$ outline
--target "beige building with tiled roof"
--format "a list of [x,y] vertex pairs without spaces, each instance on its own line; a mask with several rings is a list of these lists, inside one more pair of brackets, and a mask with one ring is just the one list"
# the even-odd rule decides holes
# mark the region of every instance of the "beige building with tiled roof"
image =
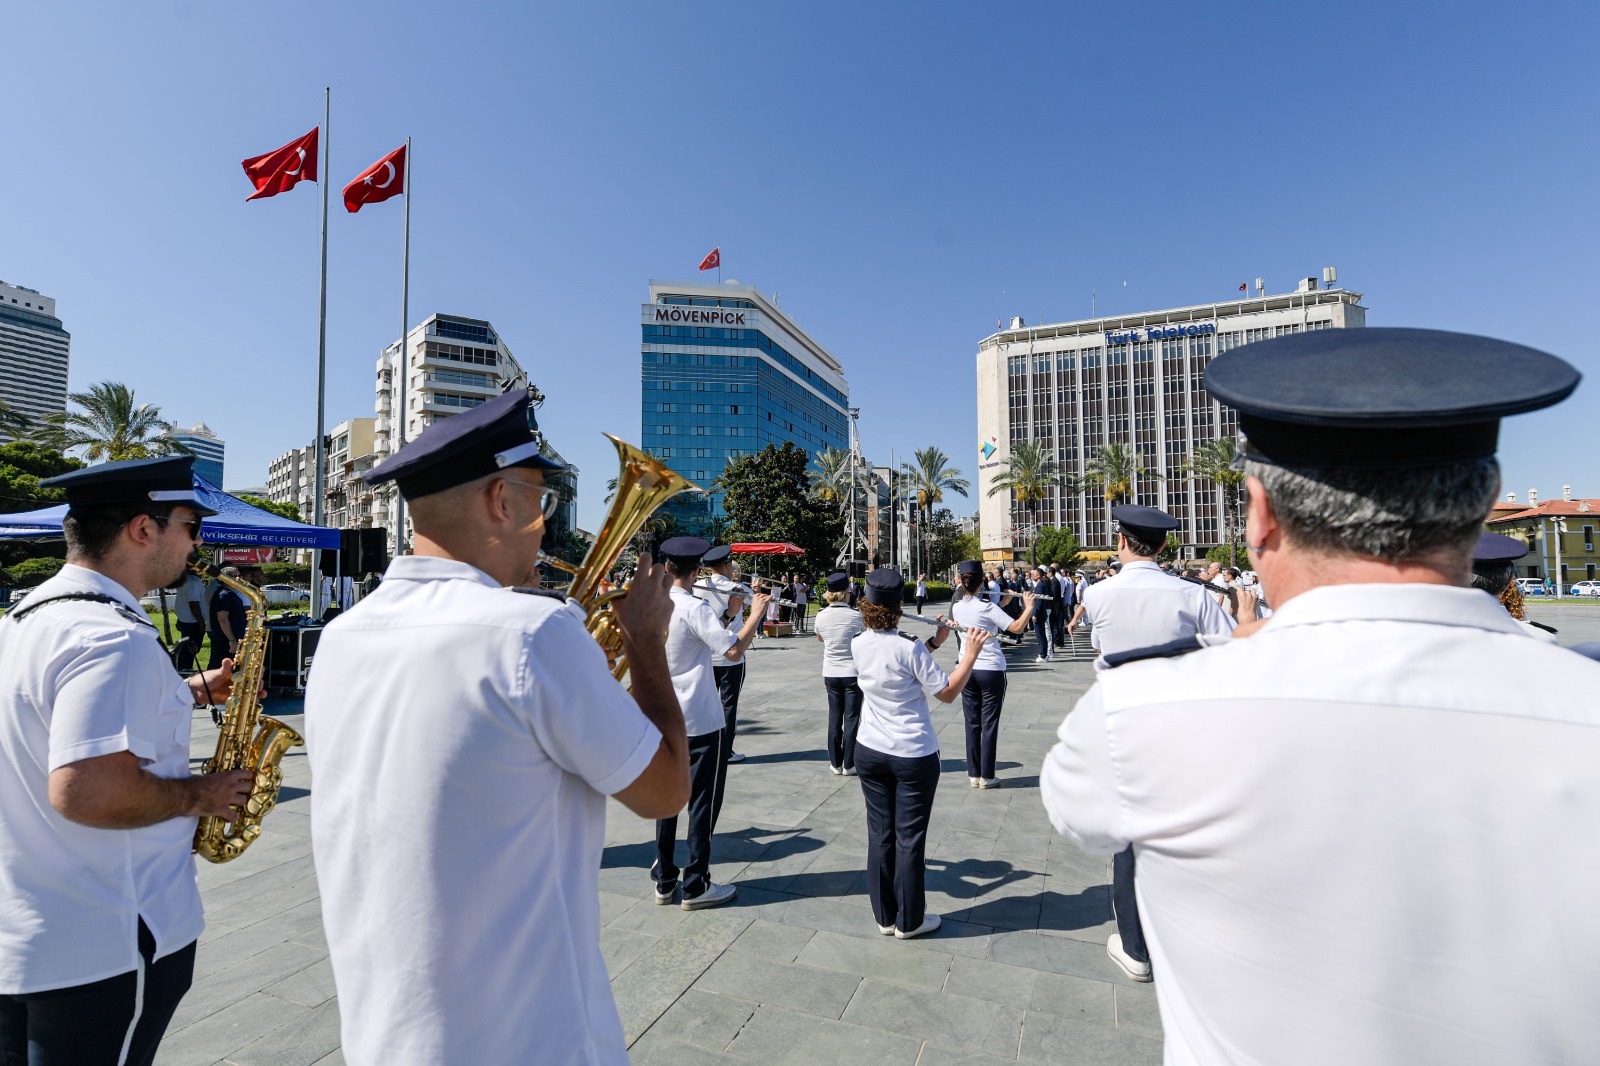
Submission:
[[1600,542],[1595,535],[1600,526],[1600,499],[1571,498],[1570,488],[1564,488],[1563,499],[1540,501],[1532,491],[1528,502],[1519,503],[1514,494],[1493,506],[1486,524],[1490,530],[1525,540],[1531,550],[1517,564],[1518,576],[1543,578],[1554,581],[1558,573],[1563,586],[1577,581],[1597,579],[1600,575]]

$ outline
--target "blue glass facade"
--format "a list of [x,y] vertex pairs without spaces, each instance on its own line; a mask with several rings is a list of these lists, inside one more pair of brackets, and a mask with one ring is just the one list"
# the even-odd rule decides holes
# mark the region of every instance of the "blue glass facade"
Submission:
[[[642,328],[641,377],[641,447],[707,490],[730,459],[789,441],[813,454],[825,447],[848,447],[847,392],[830,381],[817,358],[790,341],[774,338],[760,328],[645,323]],[[711,492],[706,498],[678,497],[664,508],[682,533],[710,537],[714,519],[723,516],[721,494]],[[745,321],[761,325],[766,319],[753,301],[727,297],[658,295],[655,304],[742,308],[751,311]]]

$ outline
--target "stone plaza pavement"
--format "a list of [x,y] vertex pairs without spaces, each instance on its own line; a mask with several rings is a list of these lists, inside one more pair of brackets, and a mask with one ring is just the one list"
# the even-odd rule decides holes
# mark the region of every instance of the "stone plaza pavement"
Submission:
[[[750,653],[737,749],[749,757],[731,768],[714,850],[713,880],[738,884],[739,896],[723,908],[694,912],[654,905],[647,869],[653,855],[653,825],[611,804],[601,883],[601,942],[634,1063],[871,1061],[877,1066],[1000,1062],[1159,1063],[1160,1029],[1152,988],[1124,980],[1103,949],[1110,930],[1109,860],[1085,855],[1052,833],[1039,799],[1038,770],[1063,715],[1092,681],[1089,661],[1035,665],[1032,641],[1010,653],[1012,674],[1001,732],[999,790],[971,790],[966,781],[959,704],[934,706],[945,763],[928,838],[928,906],[945,920],[938,934],[906,942],[877,935],[865,893],[865,813],[857,779],[830,775],[824,753],[826,702],[820,675],[821,645],[809,636],[759,640]],[[309,808],[315,794],[302,748],[284,759],[286,786],[259,842],[232,864],[198,864],[208,924],[199,948],[194,986],[177,1012],[157,1060],[158,1066],[340,1064],[338,1008],[322,928],[309,836]],[[211,753],[216,733],[202,711],[193,730],[195,763]],[[269,700],[267,711],[299,727],[298,703]],[[953,642],[935,654],[948,669],[954,662]]]
[[[857,780],[830,775],[824,758],[825,708],[819,643],[809,636],[758,641],[751,651],[737,746],[749,759],[732,767],[714,851],[714,880],[737,883],[740,895],[726,907],[693,913],[654,905],[647,870],[653,851],[653,826],[612,803],[601,878],[602,947],[635,1063],[808,1063],[841,1061],[928,1066],[1022,1062],[1109,1064],[1160,1062],[1161,1030],[1152,987],[1126,981],[1104,953],[1110,921],[1108,859],[1087,856],[1053,834],[1039,801],[1038,772],[1061,718],[1093,679],[1088,660],[1035,665],[1031,642],[1009,653],[1012,672],[1000,739],[1000,790],[970,790],[965,779],[959,705],[934,705],[945,763],[928,840],[929,909],[945,919],[938,934],[905,943],[877,935],[865,895],[864,807]],[[194,986],[179,1008],[157,1060],[159,1066],[340,1064],[338,1015],[310,852],[308,814],[313,792],[303,748],[284,760],[286,786],[261,840],[233,864],[198,864],[208,926],[201,940]],[[1562,644],[1600,639],[1600,606],[1535,604],[1529,616],[1560,627]],[[215,731],[202,711],[193,731],[196,766],[214,747]],[[269,701],[269,711],[297,728],[302,720],[294,701]],[[954,644],[935,654],[947,668],[954,664]]]

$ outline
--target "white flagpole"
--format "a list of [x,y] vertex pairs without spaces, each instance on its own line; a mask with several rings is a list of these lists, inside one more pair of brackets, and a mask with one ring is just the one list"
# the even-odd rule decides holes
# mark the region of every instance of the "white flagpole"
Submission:
[[[322,194],[317,397],[316,428],[314,441],[316,466],[314,479],[313,524],[320,527],[324,519],[325,460],[324,443],[326,355],[327,257],[328,207],[330,137],[331,91],[325,86],[325,112],[320,138],[322,149],[322,165],[318,178]],[[321,619],[321,548],[313,551],[313,570],[311,586],[311,614],[314,621]]]
[[[406,145],[403,193],[405,202],[403,252],[401,325],[399,352],[399,366],[396,428],[391,436],[393,442],[391,454],[399,451],[406,442],[406,422],[408,347],[407,343],[409,270],[409,224],[412,189],[412,168],[413,164],[411,140],[408,136]],[[396,557],[405,553],[405,500],[396,487],[395,501]]]

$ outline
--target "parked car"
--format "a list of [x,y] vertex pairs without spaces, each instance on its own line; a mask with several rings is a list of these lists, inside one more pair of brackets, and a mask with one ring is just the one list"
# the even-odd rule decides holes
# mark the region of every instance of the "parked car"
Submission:
[[1594,580],[1583,580],[1570,585],[1570,594],[1576,596],[1587,596],[1600,597],[1600,581]]
[[260,590],[264,595],[269,606],[276,606],[293,604],[308,599],[310,595],[309,590],[286,584],[270,584],[261,586]]
[[1524,597],[1537,596],[1543,596],[1547,594],[1547,589],[1541,578],[1518,578],[1517,582],[1519,589]]

